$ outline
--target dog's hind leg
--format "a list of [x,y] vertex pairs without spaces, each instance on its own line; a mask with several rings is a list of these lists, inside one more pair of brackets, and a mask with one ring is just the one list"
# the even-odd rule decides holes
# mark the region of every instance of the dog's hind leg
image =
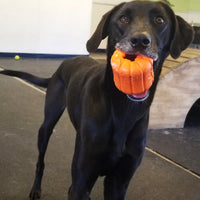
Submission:
[[38,147],[39,153],[34,183],[32,189],[30,193],[30,199],[33,200],[39,199],[41,195],[41,185],[44,167],[44,158],[45,154],[48,144],[49,139],[53,131],[53,129],[65,109],[66,103],[66,97],[65,90],[66,90],[65,86],[62,82],[62,81],[57,78],[54,78],[49,84],[46,97],[45,106],[45,114],[44,121],[39,130],[38,139]]

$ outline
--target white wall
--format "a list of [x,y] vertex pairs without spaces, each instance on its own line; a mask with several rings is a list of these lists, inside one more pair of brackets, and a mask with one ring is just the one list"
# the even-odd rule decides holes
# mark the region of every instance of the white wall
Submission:
[[66,0],[0,0],[0,52],[42,53],[49,54],[87,54],[85,45],[90,35],[91,17],[92,0],[78,0],[74,1]]
[[198,24],[199,26],[200,22],[200,11],[190,11],[186,13],[180,12],[176,12],[176,14],[182,17],[188,22],[191,24]]

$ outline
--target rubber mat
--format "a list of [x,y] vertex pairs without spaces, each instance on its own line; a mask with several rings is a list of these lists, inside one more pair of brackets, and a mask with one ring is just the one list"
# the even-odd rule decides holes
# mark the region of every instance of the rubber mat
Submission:
[[182,128],[184,129],[165,129],[149,130],[147,146],[154,150],[154,151],[158,152],[173,161],[187,169],[199,175],[200,175],[200,158],[199,154],[200,150],[200,129],[190,128],[186,129]]

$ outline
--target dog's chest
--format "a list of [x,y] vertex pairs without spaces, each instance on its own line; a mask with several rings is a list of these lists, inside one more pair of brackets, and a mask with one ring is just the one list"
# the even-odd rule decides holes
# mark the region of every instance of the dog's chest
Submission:
[[118,116],[115,112],[113,119],[111,135],[110,140],[110,149],[111,155],[118,157],[120,157],[126,153],[128,152],[131,153],[135,153],[130,151],[131,148],[131,151],[134,151],[134,147],[137,142],[137,138],[143,135],[146,131],[148,124],[148,110],[144,109],[144,107],[142,107],[138,106],[137,108],[133,108],[133,109],[130,108],[125,112],[122,111],[117,114],[119,114]]
[[[126,144],[127,142],[127,133],[113,133],[113,135],[110,139],[109,145],[105,148],[105,150],[102,155],[103,159],[102,160],[102,174],[100,175],[105,175],[110,173],[123,158],[126,154],[127,152],[127,148],[128,148]],[[122,134],[124,135],[121,135]]]
[[121,157],[125,152],[127,148],[127,140],[130,133],[130,131],[126,126],[125,128],[122,124],[121,127],[119,127],[113,131],[111,140],[110,152],[112,156]]

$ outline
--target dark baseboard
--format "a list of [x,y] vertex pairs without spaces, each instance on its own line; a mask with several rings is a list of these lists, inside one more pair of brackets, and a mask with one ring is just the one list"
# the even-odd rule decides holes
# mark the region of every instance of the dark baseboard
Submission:
[[0,52],[0,57],[7,57],[7,58],[11,57],[15,57],[17,55],[21,57],[22,58],[61,58],[65,59],[66,58],[70,58],[78,56],[89,56],[85,54],[86,55],[82,55],[68,54],[46,54],[30,53],[14,53]]

